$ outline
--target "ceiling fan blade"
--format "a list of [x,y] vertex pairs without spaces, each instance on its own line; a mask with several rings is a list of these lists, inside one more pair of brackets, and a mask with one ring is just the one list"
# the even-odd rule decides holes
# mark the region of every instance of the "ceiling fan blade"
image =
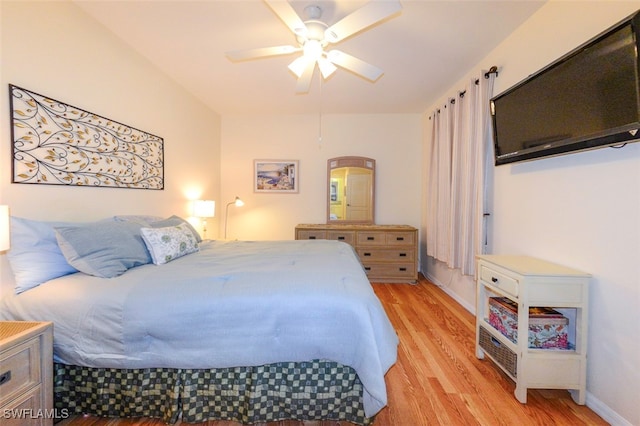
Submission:
[[375,81],[383,74],[383,70],[346,53],[336,50],[331,50],[327,55],[328,60],[339,66],[355,73],[371,81]]
[[287,66],[297,77],[301,77],[309,65],[309,59],[306,55],[302,55],[297,58]]
[[302,74],[299,78],[297,82],[296,89],[296,93],[307,93],[309,90],[315,67],[315,61],[309,61],[306,68]]
[[267,4],[294,34],[302,36],[306,35],[307,27],[290,4],[284,0],[264,0]]
[[317,59],[317,61],[318,67],[321,73],[323,78],[325,79],[332,75],[336,70],[337,69],[335,65],[325,57],[321,57]]
[[402,9],[400,1],[371,1],[328,28],[325,32],[325,39],[332,43],[336,43],[392,15]]
[[290,54],[298,52],[302,50],[301,48],[297,48],[293,46],[287,45],[285,46],[279,46],[241,50],[227,52],[226,55],[231,61],[238,61],[254,59],[265,57]]

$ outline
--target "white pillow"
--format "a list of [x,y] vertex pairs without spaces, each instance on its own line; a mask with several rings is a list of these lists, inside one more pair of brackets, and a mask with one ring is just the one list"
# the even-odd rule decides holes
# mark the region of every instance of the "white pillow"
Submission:
[[151,256],[154,264],[158,265],[167,263],[185,255],[195,252],[199,250],[198,243],[193,234],[190,228],[183,223],[178,225],[159,228],[141,228],[142,237]]

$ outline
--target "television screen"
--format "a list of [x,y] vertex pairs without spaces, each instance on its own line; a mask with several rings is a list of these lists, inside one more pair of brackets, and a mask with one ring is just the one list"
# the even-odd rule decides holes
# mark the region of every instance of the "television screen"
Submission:
[[511,88],[490,100],[493,119],[496,165],[612,145],[636,139],[635,133],[640,127],[640,90],[638,50],[638,26],[640,15],[637,11],[634,15]]

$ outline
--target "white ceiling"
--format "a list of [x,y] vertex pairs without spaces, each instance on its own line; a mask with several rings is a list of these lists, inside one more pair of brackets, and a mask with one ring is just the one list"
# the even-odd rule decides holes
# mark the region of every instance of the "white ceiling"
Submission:
[[[423,113],[510,33],[545,3],[531,0],[461,1],[401,0],[403,8],[400,13],[333,46],[384,70],[383,76],[373,83],[341,68],[321,84],[317,69],[308,94],[295,94],[296,78],[286,67],[297,55],[287,55],[233,63],[225,55],[226,51],[295,44],[295,36],[263,0],[202,0],[198,1],[134,0],[115,1],[75,0],[76,4],[219,114],[269,113],[280,114],[313,113]],[[311,4],[319,5],[323,10],[322,20],[330,25],[365,4],[367,0],[290,0],[293,6],[304,19],[304,7]],[[498,64],[481,64],[487,68]]]

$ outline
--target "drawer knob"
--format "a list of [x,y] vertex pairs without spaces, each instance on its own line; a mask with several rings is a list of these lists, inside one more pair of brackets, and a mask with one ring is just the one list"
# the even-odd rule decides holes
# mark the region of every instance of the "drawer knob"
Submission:
[[0,386],[3,385],[11,380],[11,370],[5,372],[0,375]]
[[371,256],[371,253],[367,252],[362,255],[366,256]]
[[404,241],[404,237],[397,237],[396,240],[399,241]]
[[491,280],[493,283],[497,283],[499,281],[498,278],[494,277],[492,277]]
[[317,238],[314,236],[309,236],[310,241],[311,240],[315,240]]
[[370,271],[372,269],[370,267],[366,267],[364,268],[366,271]]
[[399,256],[401,257],[405,257],[408,255],[405,253],[399,253]]
[[345,240],[345,237],[344,236],[340,236],[336,239],[341,240]]
[[399,268],[399,270],[405,272],[403,271],[407,271],[407,268],[406,267],[403,267]]
[[371,241],[375,240],[375,237],[367,237],[367,240]]

